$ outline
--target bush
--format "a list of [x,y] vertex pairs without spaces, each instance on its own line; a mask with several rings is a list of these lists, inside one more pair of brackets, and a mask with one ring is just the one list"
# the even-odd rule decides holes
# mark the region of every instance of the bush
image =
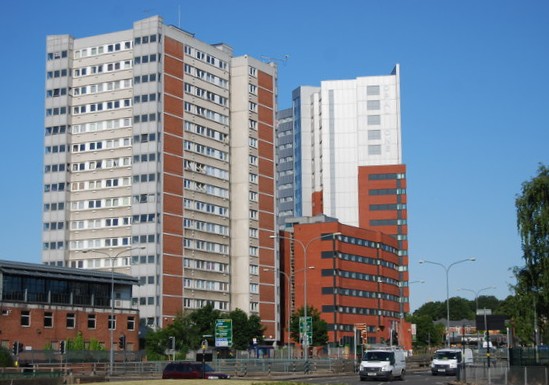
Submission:
[[9,350],[3,347],[0,347],[0,367],[9,367],[14,366],[14,361]]

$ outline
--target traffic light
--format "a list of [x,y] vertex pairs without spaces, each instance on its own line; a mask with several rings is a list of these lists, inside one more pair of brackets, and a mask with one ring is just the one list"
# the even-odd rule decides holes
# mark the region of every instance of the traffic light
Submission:
[[126,345],[126,337],[125,335],[121,335],[119,338],[119,348],[121,349],[125,349]]
[[66,350],[66,345],[64,340],[62,340],[61,342],[60,340],[59,347],[59,351],[61,354],[65,354]]
[[17,341],[16,340],[13,344],[12,348],[12,352],[14,355],[18,355],[19,353],[23,351],[24,345],[21,343]]
[[392,341],[393,345],[397,345],[399,344],[398,339],[398,333],[396,329],[393,329],[392,334]]
[[169,336],[168,341],[168,349],[175,350],[175,343],[176,341],[174,336]]

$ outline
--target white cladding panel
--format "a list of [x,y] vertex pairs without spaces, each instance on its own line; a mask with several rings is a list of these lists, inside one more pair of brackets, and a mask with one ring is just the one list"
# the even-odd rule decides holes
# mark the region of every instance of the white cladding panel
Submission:
[[320,166],[315,158],[311,164],[315,166],[314,175],[322,175],[320,183],[323,193],[325,214],[337,218],[343,223],[358,227],[358,166],[402,164],[401,145],[399,74],[397,66],[393,75],[362,77],[352,80],[322,81],[320,89],[321,110],[318,118],[322,123],[314,128],[321,141],[314,141],[313,157],[321,156],[320,170],[315,168]]

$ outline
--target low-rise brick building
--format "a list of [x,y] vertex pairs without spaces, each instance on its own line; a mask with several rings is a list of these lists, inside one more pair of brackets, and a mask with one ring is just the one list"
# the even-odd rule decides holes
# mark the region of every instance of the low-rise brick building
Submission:
[[[16,342],[22,345],[22,351],[39,350],[60,350],[61,341],[71,341],[80,336],[86,348],[92,343],[108,351],[111,339],[113,340],[112,348],[116,350],[134,351],[138,350],[139,314],[137,308],[132,307],[132,286],[138,284],[137,279],[127,275],[118,273],[78,269],[8,261],[0,261],[0,345],[11,350]],[[125,341],[125,347],[118,346],[122,335]],[[110,294],[114,292],[114,303]]]

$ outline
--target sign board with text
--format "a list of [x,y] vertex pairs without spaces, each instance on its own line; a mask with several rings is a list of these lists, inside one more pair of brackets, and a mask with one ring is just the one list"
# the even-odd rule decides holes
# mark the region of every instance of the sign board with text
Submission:
[[232,327],[232,319],[217,319],[215,325],[215,347],[232,347],[233,332]]
[[307,345],[312,345],[313,339],[313,330],[312,317],[308,316],[306,321],[305,322],[305,317],[300,317],[299,320],[299,329],[301,338],[303,343]]

